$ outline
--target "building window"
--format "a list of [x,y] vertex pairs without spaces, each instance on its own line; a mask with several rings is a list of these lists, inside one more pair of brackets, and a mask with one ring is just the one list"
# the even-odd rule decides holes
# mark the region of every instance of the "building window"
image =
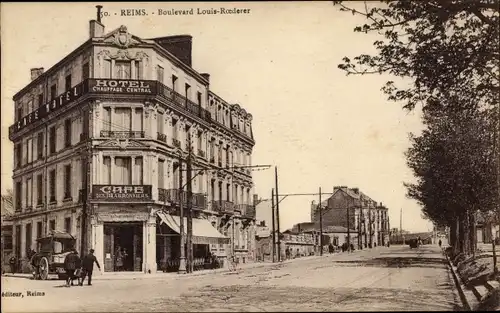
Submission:
[[38,95],[38,107],[39,107],[43,106],[44,102],[43,104],[44,100],[44,96],[43,94],[44,93]]
[[143,158],[141,157],[136,157],[135,160],[134,169],[134,173],[133,177],[134,181],[134,184],[138,185],[142,185],[143,183]]
[[107,156],[105,156],[104,158],[103,156],[104,172],[104,179],[103,183],[106,184],[111,184],[111,157]]
[[172,87],[173,91],[176,91],[176,87],[178,78],[174,75],[172,75],[171,79],[172,83]]
[[129,61],[115,61],[114,69],[113,78],[120,79],[131,79],[131,62]]
[[51,87],[50,92],[51,100],[55,99],[57,96],[57,85],[55,84],[54,83]]
[[102,120],[103,122],[103,130],[106,131],[111,131],[111,108],[109,107],[104,107],[104,112],[103,110],[104,115]]
[[32,178],[30,177],[26,179],[26,207],[31,209],[33,200],[32,193],[32,186],[33,188],[32,182]]
[[71,233],[71,217],[66,217],[64,221],[64,229],[66,233]]
[[56,153],[56,127],[54,126],[50,128],[49,133],[49,151],[51,154]]
[[49,227],[50,231],[54,231],[56,228],[56,221],[57,220],[54,219],[50,220],[49,225]]
[[178,139],[178,132],[177,121],[176,119],[172,119],[172,129],[173,137],[174,139]]
[[64,199],[71,199],[71,189],[72,177],[71,173],[72,169],[71,164],[69,164],[64,166]]
[[37,177],[37,205],[41,205],[43,202],[43,178],[42,174],[38,174]]
[[197,92],[197,104],[201,106],[202,104],[202,94],[201,92]]
[[32,225],[31,223],[27,223],[25,227],[25,244],[26,242],[25,248],[27,256],[31,251],[32,247]]
[[33,104],[33,100],[29,100],[27,104],[27,110],[25,110],[29,113],[31,113],[33,110],[34,109]]
[[190,99],[190,91],[191,87],[190,85],[186,83],[185,86],[185,95],[186,99]]
[[22,209],[22,182],[18,181],[20,182],[16,182],[15,187],[15,210],[16,212],[20,212]]
[[33,162],[33,141],[31,138],[26,141],[27,160],[27,162],[28,164],[32,162]]
[[64,141],[65,147],[70,147],[71,145],[72,126],[72,122],[71,118],[69,118],[65,120],[64,125]]
[[157,82],[158,81],[162,83],[164,82],[164,71],[163,67],[162,67],[158,65],[156,69]]
[[134,79],[141,79],[142,77],[142,69],[141,71],[142,65],[142,61],[135,61],[134,64],[135,73],[134,74]]
[[131,131],[132,121],[132,109],[130,108],[115,108],[115,112],[114,116],[113,123],[114,128],[118,131]]
[[197,146],[199,150],[200,148],[200,151],[204,151],[202,143],[202,137],[203,133],[202,131],[198,131],[197,138]]
[[54,169],[49,172],[49,179],[50,189],[49,193],[50,197],[50,202],[55,202],[56,200],[56,170]]
[[70,74],[66,76],[65,81],[65,91],[69,91],[71,89],[72,85],[72,81],[71,74]]
[[45,133],[41,132],[37,134],[37,159],[39,160],[43,158],[44,140],[44,134]]
[[160,134],[164,134],[164,113],[162,112],[158,112],[157,115],[157,132]]
[[38,223],[37,221],[37,237],[36,237],[37,239],[42,237],[43,231],[43,224],[40,220]]
[[84,80],[90,77],[90,70],[89,63],[87,62],[83,64],[82,69],[82,80]]
[[158,188],[165,188],[165,183],[164,179],[165,171],[165,160],[159,159],[158,162]]
[[210,153],[211,159],[215,160],[215,140],[213,137],[210,142]]
[[22,163],[22,146],[20,143],[15,145],[15,168],[17,168],[21,167]]
[[22,107],[20,104],[16,111],[16,120],[21,120],[23,116],[23,112]]
[[114,172],[116,177],[113,177],[113,179],[114,183],[127,185],[131,184],[131,158],[129,157],[115,157],[115,161],[116,169]]

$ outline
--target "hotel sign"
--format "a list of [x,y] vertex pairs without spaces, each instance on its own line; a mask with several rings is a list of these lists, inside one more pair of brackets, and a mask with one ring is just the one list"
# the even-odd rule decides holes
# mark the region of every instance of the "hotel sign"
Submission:
[[155,94],[156,90],[156,81],[132,80],[103,79],[91,79],[89,82],[89,91],[93,93],[101,93],[124,94]]
[[157,81],[141,80],[129,80],[107,79],[87,79],[57,97],[49,102],[39,107],[19,120],[15,122],[15,124],[9,127],[9,136],[36,122],[46,117],[50,114],[69,104],[88,93],[97,94],[106,94],[155,95],[157,91],[156,85]]
[[93,199],[96,200],[110,201],[125,202],[137,202],[152,201],[152,185],[92,185],[92,191]]

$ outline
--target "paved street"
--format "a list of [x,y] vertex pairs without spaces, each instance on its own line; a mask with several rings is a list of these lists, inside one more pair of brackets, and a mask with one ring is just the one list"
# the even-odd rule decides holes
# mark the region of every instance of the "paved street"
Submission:
[[[173,311],[333,311],[452,310],[460,310],[459,301],[451,276],[437,246],[423,246],[417,250],[404,246],[393,246],[355,252],[350,255],[346,253],[255,268],[247,268],[237,273],[222,273],[199,276],[183,276],[167,275],[163,277],[128,279],[99,279],[91,286],[64,288],[61,281],[34,281],[23,278],[2,277],[2,291],[23,292],[24,298],[3,297],[2,312],[25,311]],[[25,294],[29,291],[44,292],[45,296],[29,297]]]

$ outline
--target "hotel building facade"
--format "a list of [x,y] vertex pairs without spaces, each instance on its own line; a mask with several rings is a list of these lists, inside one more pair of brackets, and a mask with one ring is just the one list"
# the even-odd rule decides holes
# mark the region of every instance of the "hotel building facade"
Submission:
[[250,168],[252,151],[255,143],[252,132],[252,115],[236,104],[229,104],[209,89],[209,74],[199,73],[192,68],[191,59],[192,37],[187,35],[142,39],[129,33],[125,25],[106,34],[101,20],[91,20],[89,39],[47,71],[42,68],[31,69],[31,82],[14,96],[15,122],[9,129],[9,138],[14,144],[14,183],[13,248],[18,259],[25,258],[30,249],[37,250],[36,239],[48,235],[52,230],[67,231],[77,239],[76,248],[85,252],[92,247],[105,272],[117,270],[116,255],[119,251],[127,253],[121,270],[152,272],[159,270],[177,270],[180,255],[179,214],[180,201],[187,205],[186,193],[180,200],[179,183],[181,174],[186,185],[186,160],[190,146],[193,163],[192,195],[193,213],[193,255],[198,261],[212,251],[221,258],[234,257],[241,262],[250,262],[254,259],[255,239],[255,207],[253,203],[253,182]]

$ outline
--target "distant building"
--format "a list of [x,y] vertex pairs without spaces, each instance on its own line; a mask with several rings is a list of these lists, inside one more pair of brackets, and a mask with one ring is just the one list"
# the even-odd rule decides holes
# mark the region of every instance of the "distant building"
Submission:
[[[323,219],[323,227],[328,226],[341,226],[347,228],[354,229],[357,234],[357,241],[353,244],[359,248],[380,245],[386,245],[389,239],[389,225],[388,208],[381,203],[378,203],[363,193],[357,188],[349,188],[346,186],[338,186],[334,188],[334,194],[321,203],[323,210],[322,221]],[[314,200],[311,205],[311,220],[316,223],[319,223],[319,206]]]

